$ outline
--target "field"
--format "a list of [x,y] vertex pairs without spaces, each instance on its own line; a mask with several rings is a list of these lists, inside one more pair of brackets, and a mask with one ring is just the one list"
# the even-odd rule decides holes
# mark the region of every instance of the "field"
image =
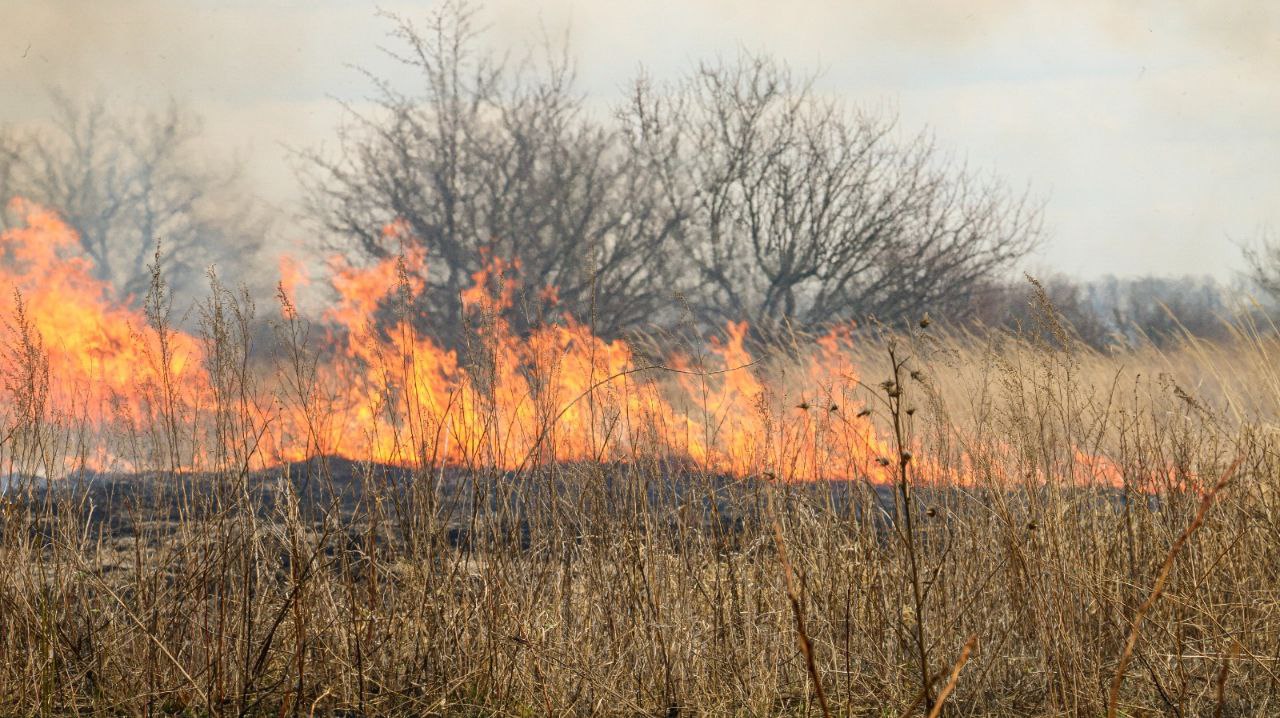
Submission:
[[1077,344],[1033,286],[1041,323],[1022,334],[951,331],[940,322],[794,338],[767,354],[745,348],[742,326],[709,345],[663,334],[621,345],[563,318],[526,337],[504,329],[504,285],[477,278],[472,348],[446,351],[413,333],[411,316],[372,317],[382,301],[413,279],[406,260],[338,275],[346,290],[321,320],[307,321],[292,304],[293,282],[282,283],[268,338],[258,336],[252,302],[216,282],[191,334],[173,324],[159,271],[141,312],[110,304],[74,264],[41,255],[66,229],[34,210],[25,229],[4,235],[24,274],[5,277],[21,294],[6,300],[0,537],[0,713],[8,715],[965,715],[1272,715],[1280,705],[1280,531],[1277,345],[1269,328],[1238,324],[1230,341],[1100,354]]

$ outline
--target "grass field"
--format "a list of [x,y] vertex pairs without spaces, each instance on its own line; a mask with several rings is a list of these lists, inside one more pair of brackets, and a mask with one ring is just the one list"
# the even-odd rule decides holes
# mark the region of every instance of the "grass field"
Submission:
[[[173,328],[158,285],[131,336],[132,385],[87,386],[60,335],[42,329],[39,297],[8,306],[1,457],[7,482],[0,518],[0,715],[380,715],[1272,715],[1280,706],[1280,521],[1277,344],[1269,330],[1242,324],[1228,342],[1099,354],[1076,344],[1044,304],[1041,325],[1023,335],[948,332],[945,327],[860,332],[836,343],[799,338],[769,358],[737,356],[731,335],[700,360],[693,345],[652,337],[619,360],[611,343],[510,338],[480,321],[475,350],[448,354],[466,373],[439,394],[417,388],[422,365],[447,374],[403,318],[386,330],[326,336],[285,303],[271,342],[254,344],[248,301],[217,287],[192,335]],[[363,391],[336,401],[354,379],[328,373],[332,353],[363,369]]]

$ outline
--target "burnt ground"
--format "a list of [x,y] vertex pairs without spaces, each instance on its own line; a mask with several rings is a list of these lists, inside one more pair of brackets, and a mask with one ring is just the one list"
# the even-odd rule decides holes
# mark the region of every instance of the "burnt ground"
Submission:
[[[27,504],[39,519],[31,523],[32,532],[48,534],[55,519],[70,519],[94,535],[118,539],[145,534],[157,540],[182,520],[208,520],[230,512],[252,511],[262,521],[275,522],[290,514],[317,527],[326,522],[349,528],[377,522],[386,527],[421,525],[427,516],[449,544],[463,546],[482,535],[527,546],[540,527],[554,526],[558,535],[589,534],[603,522],[619,527],[642,521],[651,529],[663,529],[676,540],[713,533],[730,541],[746,527],[767,526],[780,501],[790,509],[832,513],[854,519],[866,519],[887,537],[896,513],[895,488],[861,480],[782,484],[758,478],[741,478],[701,472],[687,465],[670,464],[659,470],[627,464],[559,464],[517,473],[491,469],[469,470],[454,467],[427,472],[324,456],[244,475],[84,473],[52,484],[15,478],[1,496],[12,503]],[[990,503],[990,491],[955,488],[916,488],[915,509],[923,521]],[[1079,490],[1080,505],[1084,510],[1123,506],[1124,496],[1115,490]],[[1020,490],[1003,495],[1016,514],[1033,517],[1037,492]]]
[[[71,514],[94,529],[116,537],[135,535],[142,525],[210,517],[232,506],[250,506],[261,519],[279,518],[282,511],[295,511],[307,522],[336,517],[345,523],[367,519],[375,510],[388,519],[403,518],[413,513],[432,512],[450,527],[453,541],[462,541],[476,515],[500,516],[525,528],[555,510],[559,524],[574,523],[574,508],[584,514],[601,510],[612,513],[622,508],[692,528],[718,528],[731,533],[766,509],[768,480],[702,473],[688,466],[670,465],[661,470],[624,464],[564,464],[518,473],[488,469],[475,471],[452,467],[423,474],[394,466],[323,457],[235,477],[215,474],[108,473],[86,472],[51,484],[31,477],[12,477],[2,496],[52,516]],[[816,509],[840,511],[875,509],[876,503],[890,515],[893,511],[893,489],[860,481],[785,484],[780,491],[788,500],[811,503]]]

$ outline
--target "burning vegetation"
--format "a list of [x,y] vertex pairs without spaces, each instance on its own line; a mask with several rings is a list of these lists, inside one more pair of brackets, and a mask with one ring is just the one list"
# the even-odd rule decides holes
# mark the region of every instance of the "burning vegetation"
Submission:
[[[1042,331],[989,344],[943,334],[927,316],[904,333],[833,330],[760,362],[748,352],[748,325],[729,323],[720,339],[661,354],[657,345],[603,339],[567,313],[517,332],[507,320],[521,293],[515,266],[491,257],[461,295],[464,339],[452,346],[420,330],[411,305],[431,259],[416,247],[361,268],[335,257],[322,278],[286,261],[265,334],[250,295],[226,288],[214,274],[190,332],[177,327],[161,269],[135,306],[116,297],[78,252],[75,234],[53,212],[18,199],[22,222],[0,235],[6,283],[3,371],[7,398],[0,452],[6,478],[0,527],[0,675],[5,710],[231,713],[453,714],[459,711],[612,712],[854,712],[892,705],[909,713],[956,705],[987,713],[1116,709],[1128,702],[1189,712],[1266,707],[1270,668],[1262,658],[1280,631],[1265,602],[1274,582],[1271,552],[1275,434],[1254,417],[1275,416],[1280,392],[1264,381],[1274,342],[1242,327],[1233,344],[1108,358],[1075,343],[1041,292]],[[1183,388],[1202,366],[1218,368],[1212,395],[1199,399]],[[295,297],[331,288],[327,309],[307,317]],[[1166,366],[1156,381],[1125,367]]]
[[[220,194],[232,178],[193,170],[178,112],[132,123],[65,109],[60,135],[0,146],[0,191],[14,194],[0,240],[0,715],[361,715],[1272,715],[1279,701],[1280,389],[1276,336],[1247,313],[1211,342],[1169,329],[1160,343],[1083,341],[1054,299],[1080,295],[1032,279],[1022,332],[965,324],[1007,269],[1040,241],[1038,207],[943,161],[924,136],[900,141],[892,123],[829,103],[783,66],[756,56],[701,67],[667,88],[639,80],[611,121],[588,114],[561,59],[512,67],[475,50],[471,8],[448,2],[424,30],[393,17],[401,59],[423,82],[412,96],[379,82],[376,112],[354,117],[335,154],[301,153],[310,216],[328,254],[286,256],[263,292],[254,209]],[[211,268],[197,291],[192,269],[243,253],[229,280]]]
[[[473,275],[474,285],[461,296],[474,345],[453,349],[420,332],[405,299],[420,293],[427,260],[418,250],[359,269],[336,257],[330,262],[335,301],[319,318],[302,317],[291,294],[307,279],[289,262],[279,286],[277,336],[311,345],[251,347],[252,300],[229,291],[212,275],[212,297],[199,308],[200,330],[192,335],[174,327],[160,268],[140,312],[124,305],[77,254],[75,233],[49,211],[16,199],[12,209],[25,216],[25,225],[0,234],[7,259],[4,278],[13,289],[3,308],[13,319],[5,334],[12,351],[4,368],[12,387],[32,384],[35,392],[17,402],[25,421],[53,431],[56,439],[9,473],[58,476],[78,470],[138,472],[167,461],[172,471],[224,470],[223,458],[256,469],[323,456],[406,466],[456,464],[513,470],[542,463],[660,458],[691,462],[704,470],[746,476],[764,471],[783,480],[884,478],[876,459],[888,450],[861,406],[857,373],[847,357],[849,331],[831,331],[798,363],[766,385],[760,366],[745,349],[746,324],[730,324],[703,356],[672,355],[659,361],[641,356],[623,340],[603,340],[569,314],[517,336],[506,321],[517,288],[499,259]],[[163,440],[130,432],[167,421],[178,433]],[[249,412],[235,437],[219,421],[234,408]],[[385,233],[406,231],[392,224]]]

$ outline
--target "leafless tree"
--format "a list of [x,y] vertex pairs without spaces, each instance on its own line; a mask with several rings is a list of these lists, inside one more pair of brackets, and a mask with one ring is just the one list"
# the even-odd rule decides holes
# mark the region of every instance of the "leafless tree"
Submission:
[[[423,245],[432,261],[426,304],[443,330],[459,325],[458,295],[490,253],[518,262],[528,297],[547,285],[557,287],[562,304],[582,315],[587,309],[604,333],[675,317],[673,295],[682,293],[705,325],[746,318],[757,326],[810,325],[871,315],[890,320],[910,313],[964,308],[973,289],[1026,254],[1039,241],[1039,208],[945,162],[925,136],[898,142],[893,123],[851,111],[818,95],[809,84],[768,59],[748,56],[734,65],[706,65],[673,88],[657,88],[642,78],[612,118],[590,114],[573,88],[573,65],[562,55],[547,50],[540,60],[513,64],[477,50],[474,7],[460,1],[444,6],[421,31],[405,18],[393,17],[399,59],[423,79],[419,93],[410,95],[375,76],[377,112],[352,114],[337,155],[304,154],[311,211],[339,250],[355,246],[372,259],[394,254],[403,240]],[[409,239],[380,231],[393,220],[407,224]]]
[[142,297],[151,278],[147,269],[158,242],[162,243],[166,276],[177,291],[197,289],[208,266],[218,264],[225,273],[240,277],[253,266],[249,259],[261,247],[267,221],[238,188],[235,167],[220,168],[204,161],[198,149],[199,121],[172,103],[164,112],[118,113],[101,102],[79,103],[64,95],[54,94],[55,117],[50,126],[32,131],[6,130],[0,144],[0,155],[10,158],[7,164],[0,158],[0,192],[8,196],[20,195],[57,211],[79,234],[82,250],[92,261],[96,277],[111,283],[122,297]]
[[[664,231],[650,209],[657,191],[619,144],[617,134],[589,118],[573,86],[573,64],[548,48],[527,62],[512,63],[478,50],[471,5],[451,2],[435,13],[423,30],[403,17],[391,17],[401,50],[393,55],[421,78],[420,94],[408,94],[375,77],[378,111],[365,115],[353,112],[336,158],[314,152],[304,155],[310,208],[340,250],[355,246],[371,259],[394,255],[403,241],[421,244],[428,252],[428,320],[445,336],[459,325],[458,296],[490,256],[516,262],[526,307],[534,316],[556,304],[592,316],[599,329],[606,333],[645,322],[662,303]],[[390,236],[380,230],[393,220],[406,224],[409,236]],[[553,303],[547,286],[557,289]]]
[[693,295],[708,320],[747,317],[767,325],[789,320],[805,325],[873,315],[886,320],[925,310],[964,310],[974,289],[1030,252],[1039,240],[1039,209],[970,173],[947,166],[926,135],[899,142],[893,122],[851,111],[818,95],[812,85],[766,57],[745,55],[735,63],[704,65],[671,91],[657,92],[646,82],[638,83],[625,116],[630,133],[659,171],[679,245],[693,265]]
[[[20,139],[9,134],[0,133],[0,191],[7,189],[13,185],[13,175],[16,167],[19,163],[21,158],[21,144]],[[7,198],[0,197],[0,201],[6,201]]]
[[981,328],[1002,328],[1024,337],[1037,335],[1049,342],[1055,341],[1043,325],[1044,307],[1037,301],[1037,292],[1050,304],[1060,326],[1064,327],[1078,340],[1096,349],[1106,349],[1122,343],[1123,337],[1115,325],[1113,316],[1098,304],[1098,286],[1059,273],[1035,277],[1034,285],[1025,277],[1004,279],[996,278],[973,289],[971,306],[965,314],[965,321]]
[[1094,302],[1101,315],[1109,317],[1117,332],[1131,344],[1150,342],[1158,346],[1170,345],[1182,341],[1188,336],[1224,340],[1231,336],[1230,320],[1241,318],[1253,310],[1242,300],[1242,294],[1210,277],[1183,276],[1179,277],[1163,277],[1107,278],[1091,283],[1090,290],[1095,296]]
[[1246,263],[1244,278],[1269,299],[1273,301],[1280,300],[1280,241],[1268,234],[1264,234],[1252,244],[1242,246],[1242,253]]
[[1036,279],[1034,287],[1024,281],[993,281],[976,293],[970,319],[985,327],[1004,327],[1024,336],[1043,333],[1038,318],[1043,309],[1034,296],[1038,293],[1051,304],[1057,320],[1068,328],[1075,338],[1096,349],[1107,350],[1149,344],[1162,347],[1174,346],[1190,337],[1227,341],[1233,336],[1233,326],[1242,321],[1256,327],[1270,327],[1265,308],[1249,301],[1244,287],[1222,283],[1212,277],[1109,277],[1085,281],[1055,273]]

